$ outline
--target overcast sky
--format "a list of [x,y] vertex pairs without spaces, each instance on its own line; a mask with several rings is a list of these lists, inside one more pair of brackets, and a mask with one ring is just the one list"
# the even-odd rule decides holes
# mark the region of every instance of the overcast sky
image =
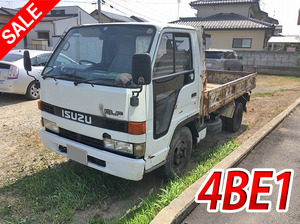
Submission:
[[[133,15],[145,18],[149,21],[166,22],[177,20],[178,17],[194,17],[196,12],[197,11],[190,8],[189,3],[193,0],[104,0],[106,4],[102,5],[102,10],[129,16]],[[269,16],[279,20],[280,25],[283,25],[283,33],[291,35],[300,35],[300,26],[297,26],[298,11],[300,8],[300,0],[261,0],[261,9],[269,14]],[[83,9],[90,13],[97,8],[96,4],[97,0],[61,0],[60,5],[78,5]],[[15,8],[22,7],[28,0],[0,0],[0,7],[8,7]],[[180,1],[179,13],[178,12],[178,1]]]

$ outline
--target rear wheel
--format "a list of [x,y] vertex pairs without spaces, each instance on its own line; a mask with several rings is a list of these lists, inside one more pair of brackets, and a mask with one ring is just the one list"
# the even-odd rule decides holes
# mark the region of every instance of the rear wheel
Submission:
[[178,130],[177,130],[173,136],[170,146],[169,154],[168,154],[166,163],[161,169],[162,171],[164,176],[168,178],[173,178],[176,176],[181,174],[185,170],[188,163],[190,161],[192,149],[192,135],[190,129],[186,127],[183,127]]
[[36,81],[34,81],[30,83],[27,89],[26,95],[25,95],[27,99],[32,100],[40,99],[39,98],[40,96],[39,92],[39,88],[36,88],[35,85]]
[[239,102],[236,102],[236,105],[233,117],[231,118],[226,118],[226,130],[233,132],[234,132],[238,131],[241,125],[243,116],[243,104]]

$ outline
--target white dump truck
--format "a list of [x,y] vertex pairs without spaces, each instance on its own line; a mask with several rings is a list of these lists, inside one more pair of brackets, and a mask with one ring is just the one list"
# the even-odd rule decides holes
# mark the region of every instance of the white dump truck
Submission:
[[114,24],[100,24],[79,26],[70,29],[53,53],[42,72],[39,107],[41,111],[43,128],[39,131],[43,144],[53,151],[78,162],[106,173],[127,179],[137,181],[142,179],[144,174],[158,168],[167,177],[172,177],[184,171],[191,157],[192,146],[208,135],[219,132],[223,129],[235,132],[241,125],[243,113],[246,109],[246,103],[250,98],[249,93],[256,85],[256,73],[224,71],[206,71],[202,29],[168,24],[160,25],[149,23],[119,23]]

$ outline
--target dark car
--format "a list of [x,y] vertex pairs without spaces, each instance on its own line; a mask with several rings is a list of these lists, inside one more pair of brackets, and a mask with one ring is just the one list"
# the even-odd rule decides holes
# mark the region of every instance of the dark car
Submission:
[[205,55],[206,59],[206,63],[207,69],[212,70],[226,70],[239,71],[243,71],[243,65],[241,61],[242,57],[239,57],[235,51],[231,50],[213,49],[209,49],[211,50],[206,50]]

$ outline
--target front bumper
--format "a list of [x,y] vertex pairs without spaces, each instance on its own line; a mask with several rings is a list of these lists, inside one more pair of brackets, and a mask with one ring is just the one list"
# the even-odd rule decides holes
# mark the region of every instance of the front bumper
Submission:
[[[126,179],[131,180],[137,181],[142,179],[143,177],[145,166],[145,161],[142,159],[135,159],[129,158],[108,152],[104,151],[73,141],[56,135],[48,132],[43,129],[40,129],[40,133],[41,139],[44,145],[51,150],[59,154],[76,161],[84,164],[88,166],[106,173]],[[92,162],[96,159],[103,161],[103,164],[100,165],[94,162]],[[62,152],[61,147],[63,147],[69,151],[67,152]]]

